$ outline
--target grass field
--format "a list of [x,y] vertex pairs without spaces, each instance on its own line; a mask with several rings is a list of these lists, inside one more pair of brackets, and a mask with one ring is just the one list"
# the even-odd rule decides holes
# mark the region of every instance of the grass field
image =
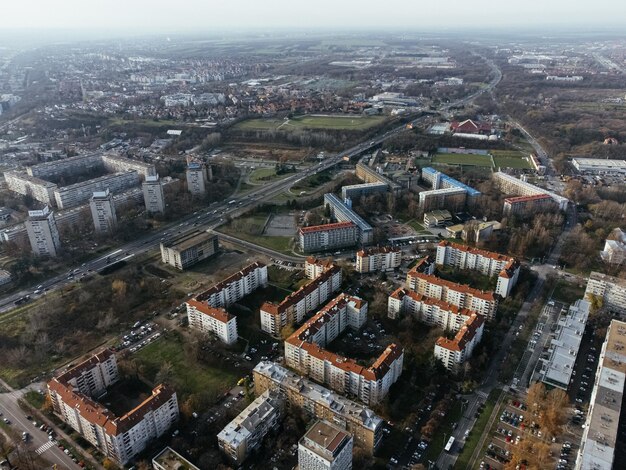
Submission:
[[487,155],[465,154],[437,153],[433,158],[433,163],[439,163],[457,165],[466,165],[475,166],[492,167],[492,162],[491,157]]
[[276,169],[271,167],[269,168],[258,168],[254,170],[251,174],[249,179],[251,183],[259,183],[268,181],[275,178],[279,177],[279,175],[276,175]]
[[463,165],[474,166],[491,167],[504,168],[527,169],[532,168],[531,164],[526,160],[524,153],[516,150],[493,150],[490,155],[464,154],[441,153],[437,154],[433,157],[433,163],[456,165]]
[[355,116],[351,115],[341,116],[323,116],[300,116],[288,120],[280,119],[252,119],[240,122],[235,127],[235,129],[246,130],[283,130],[287,131],[307,129],[360,130],[364,130],[381,124],[387,119],[383,116]]
[[187,359],[183,346],[183,339],[180,335],[171,334],[140,349],[135,355],[142,368],[142,374],[149,380],[153,382],[162,365],[166,362],[171,362],[174,376],[174,382],[181,401],[191,394],[204,392],[215,393],[216,396],[234,386],[240,375],[231,367],[219,368],[207,366],[199,363],[192,364]]

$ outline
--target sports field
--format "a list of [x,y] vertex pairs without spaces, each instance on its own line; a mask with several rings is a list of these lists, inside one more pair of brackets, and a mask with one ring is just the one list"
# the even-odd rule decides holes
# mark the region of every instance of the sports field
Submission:
[[522,152],[511,150],[493,150],[490,155],[466,154],[438,153],[433,157],[432,162],[436,163],[454,165],[463,165],[502,168],[529,169],[533,168]]
[[324,129],[347,130],[364,130],[379,125],[387,119],[383,116],[372,116],[334,115],[332,116],[314,115],[296,117],[291,119],[252,119],[240,122],[235,127],[235,129],[246,130],[283,130],[287,131],[305,129]]

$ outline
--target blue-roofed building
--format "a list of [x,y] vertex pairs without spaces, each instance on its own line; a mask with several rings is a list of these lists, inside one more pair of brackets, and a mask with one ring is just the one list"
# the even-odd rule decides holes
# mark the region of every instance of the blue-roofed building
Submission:
[[426,167],[422,169],[422,178],[431,184],[433,190],[453,188],[457,188],[464,189],[467,193],[468,200],[474,198],[480,195],[480,191],[477,190],[443,173],[438,171],[431,167]]
[[324,205],[329,206],[332,217],[339,222],[352,222],[357,226],[359,234],[359,241],[361,245],[367,245],[373,243],[373,228],[349,207],[349,205],[344,202],[335,195],[331,193],[326,193],[324,196]]

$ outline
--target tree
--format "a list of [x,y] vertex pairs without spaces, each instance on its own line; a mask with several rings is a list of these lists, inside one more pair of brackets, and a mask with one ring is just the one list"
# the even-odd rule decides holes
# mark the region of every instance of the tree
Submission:
[[527,402],[529,406],[533,411],[537,411],[543,408],[545,402],[546,396],[546,392],[544,384],[541,382],[536,382],[530,386],[527,393]]
[[174,368],[171,362],[167,361],[162,364],[160,369],[155,377],[155,381],[157,384],[166,383],[171,383],[174,376]]

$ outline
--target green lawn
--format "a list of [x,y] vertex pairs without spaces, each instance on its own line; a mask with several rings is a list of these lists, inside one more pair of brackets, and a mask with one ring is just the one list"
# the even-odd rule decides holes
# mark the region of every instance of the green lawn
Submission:
[[470,434],[467,439],[454,467],[455,470],[465,470],[470,465],[470,460],[481,437],[484,432],[501,392],[501,389],[493,389],[485,403],[485,407],[476,422]]
[[251,242],[270,249],[286,254],[293,255],[293,253],[290,249],[292,237],[276,236],[270,236],[256,235],[233,230],[227,226],[225,226],[220,228],[220,230],[227,234],[240,239]]
[[250,181],[253,183],[257,183],[264,182],[277,177],[276,173],[275,168],[269,167],[271,168],[258,168],[253,171],[250,176]]
[[244,130],[275,130],[279,128],[286,131],[308,129],[358,130],[364,130],[382,124],[387,118],[383,116],[332,115],[326,116],[309,116],[299,116],[288,120],[282,119],[252,119],[240,122],[235,127],[235,129]]
[[467,154],[438,153],[432,159],[433,163],[460,165],[480,166],[487,167],[492,167],[492,162],[491,157],[487,155]]
[[529,161],[524,158],[520,157],[508,156],[494,156],[494,160],[496,167],[501,168],[529,169],[533,167],[532,166]]
[[559,280],[556,284],[554,290],[552,294],[552,299],[558,301],[570,304],[574,303],[577,300],[583,298],[586,288],[568,282],[563,280]]
[[134,356],[140,364],[141,373],[149,380],[153,382],[162,365],[167,361],[173,365],[174,382],[177,391],[180,395],[178,400],[182,401],[192,394],[207,392],[216,396],[226,391],[236,384],[240,374],[227,364],[222,368],[214,367],[188,361],[184,351],[183,338],[176,334],[170,334],[140,349]]

